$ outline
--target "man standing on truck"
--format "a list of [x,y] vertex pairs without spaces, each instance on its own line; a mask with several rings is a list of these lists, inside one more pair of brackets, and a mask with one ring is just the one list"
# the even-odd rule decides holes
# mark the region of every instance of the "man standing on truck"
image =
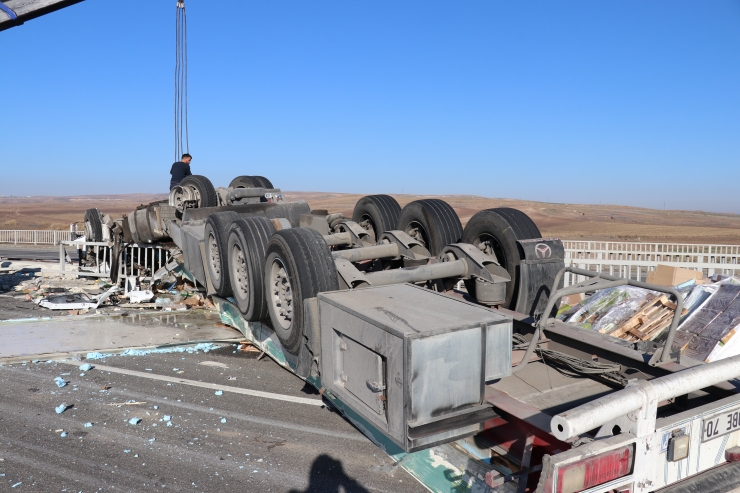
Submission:
[[191,176],[190,164],[192,157],[190,154],[186,153],[182,155],[182,156],[180,161],[176,162],[172,165],[171,170],[170,190],[176,186],[187,176]]

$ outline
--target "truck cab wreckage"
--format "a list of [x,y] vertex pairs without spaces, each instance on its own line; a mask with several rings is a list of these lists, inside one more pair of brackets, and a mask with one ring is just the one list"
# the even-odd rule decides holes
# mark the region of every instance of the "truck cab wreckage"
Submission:
[[[305,201],[289,201],[265,177],[239,176],[224,188],[215,188],[205,176],[190,176],[171,191],[168,200],[145,205],[116,221],[92,208],[85,215],[86,239],[110,246],[111,277],[151,275],[178,269],[211,297],[223,319],[281,365],[310,384],[361,431],[432,491],[506,491],[550,493],[729,491],[740,483],[740,398],[737,378],[740,374],[740,356],[703,364],[684,358],[672,348],[684,299],[675,289],[565,267],[562,243],[556,238],[543,238],[534,222],[522,212],[508,207],[477,212],[464,227],[450,205],[438,199],[417,200],[402,207],[388,195],[369,195],[357,201],[352,218],[310,208]],[[665,341],[627,341],[565,323],[554,316],[561,297],[625,285],[666,293],[676,308]],[[127,257],[127,244],[156,244],[169,254],[145,269]],[[562,277],[568,271],[586,280],[563,289]]]

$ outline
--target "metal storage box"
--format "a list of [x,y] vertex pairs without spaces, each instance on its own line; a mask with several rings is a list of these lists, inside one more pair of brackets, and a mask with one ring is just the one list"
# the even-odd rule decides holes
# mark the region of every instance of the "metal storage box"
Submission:
[[318,298],[321,347],[321,378],[323,387],[345,402],[371,424],[406,451],[413,451],[480,432],[482,422],[493,415],[490,406],[484,404],[484,383],[511,374],[511,349],[512,327],[511,319],[492,310],[412,285],[403,284],[320,294]]

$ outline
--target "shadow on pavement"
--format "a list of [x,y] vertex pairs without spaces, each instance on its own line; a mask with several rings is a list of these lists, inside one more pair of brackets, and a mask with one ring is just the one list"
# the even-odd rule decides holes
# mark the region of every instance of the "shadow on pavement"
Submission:
[[320,393],[318,390],[307,382],[306,382],[301,390],[302,393],[309,395],[319,395]]
[[321,454],[314,462],[311,468],[308,487],[304,490],[290,490],[290,493],[339,493],[341,486],[344,493],[368,493],[370,492],[345,473],[341,461],[335,459],[325,454]]

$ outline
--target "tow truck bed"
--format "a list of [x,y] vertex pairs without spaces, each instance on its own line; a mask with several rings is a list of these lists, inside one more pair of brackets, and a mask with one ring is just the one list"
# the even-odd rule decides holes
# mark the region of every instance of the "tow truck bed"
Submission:
[[[407,454],[378,431],[373,425],[334,396],[324,395],[330,402],[402,467],[433,492],[461,491],[465,492],[506,491],[522,493],[526,491],[550,491],[545,484],[538,484],[543,467],[552,474],[558,463],[571,462],[583,456],[592,456],[624,446],[631,447],[635,456],[642,451],[643,459],[636,462],[628,474],[599,486],[582,490],[591,493],[617,491],[643,492],[660,490],[667,492],[699,491],[696,485],[701,485],[702,493],[729,491],[740,474],[738,467],[725,461],[725,451],[738,445],[740,430],[734,430],[713,440],[703,440],[705,419],[740,407],[740,396],[725,389],[714,387],[714,393],[698,390],[676,400],[656,403],[656,419],[653,431],[640,437],[628,432],[598,438],[582,433],[579,438],[559,440],[552,431],[553,418],[605,397],[619,398],[621,390],[616,386],[584,376],[566,374],[544,360],[534,356],[523,370],[486,386],[486,400],[495,410],[496,416],[485,422],[480,433],[454,442]],[[223,321],[239,329],[247,339],[288,370],[294,373],[299,361],[283,351],[273,332],[266,324],[245,322],[233,304],[226,300],[214,298]],[[668,444],[675,429],[691,436],[688,458],[673,462],[667,460]],[[673,362],[661,369],[632,359],[634,363],[654,374],[638,372],[640,378],[660,381],[661,377],[686,368]],[[524,315],[506,312],[516,317],[515,330],[524,333],[531,329]],[[563,340],[558,344],[547,341],[555,347],[574,347]],[[322,383],[309,377],[307,381],[319,389]],[[514,364],[521,356],[521,351],[513,351],[512,358]],[[610,347],[592,348],[610,355]]]

